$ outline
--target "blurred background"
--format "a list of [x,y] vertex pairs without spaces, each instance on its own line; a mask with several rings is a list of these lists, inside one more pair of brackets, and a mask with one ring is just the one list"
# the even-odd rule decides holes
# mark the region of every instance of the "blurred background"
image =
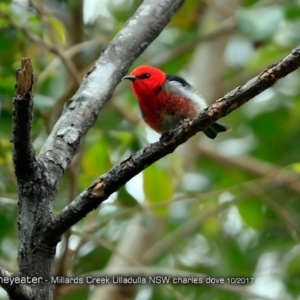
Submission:
[[[134,285],[57,285],[54,299],[118,299],[150,300],[159,299],[216,299],[221,300],[288,299],[300,299],[300,125],[300,72],[296,71],[220,121],[233,129],[229,133],[220,134],[215,140],[210,140],[200,133],[170,155],[162,159],[135,177],[104,203],[65,234],[57,250],[55,276],[104,276],[108,274],[139,274],[143,276],[165,274],[169,276],[210,276],[216,278],[255,278],[251,285]],[[31,57],[35,75],[34,94],[34,121],[32,133],[35,148],[38,153],[62,111],[63,105],[77,90],[81,80],[105,47],[133,14],[142,2],[135,0],[81,0],[15,1],[1,0],[0,8],[0,264],[17,273],[18,236],[16,223],[17,215],[17,189],[12,165],[11,122],[16,70],[22,57]],[[187,0],[168,26],[133,65],[149,64],[160,68],[168,73],[182,76],[200,92],[210,103],[262,72],[267,66],[284,58],[300,43],[300,0],[283,0]],[[56,214],[101,175],[136,151],[157,140],[159,136],[146,126],[141,119],[139,109],[128,82],[121,82],[93,128],[89,131],[72,163],[61,181],[54,208]],[[5,292],[0,289],[0,299],[7,299]]]

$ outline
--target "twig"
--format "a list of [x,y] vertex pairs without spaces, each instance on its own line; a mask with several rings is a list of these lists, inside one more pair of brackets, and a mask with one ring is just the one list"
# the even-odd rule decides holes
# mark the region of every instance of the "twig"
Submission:
[[29,31],[26,27],[21,26],[15,23],[9,15],[2,12],[0,12],[0,17],[7,19],[9,23],[9,26],[17,30],[19,30],[26,36],[34,43],[39,45],[46,49],[50,52],[56,54],[56,49],[52,46],[47,43],[42,39],[36,35],[30,32]]
[[274,183],[278,184],[287,188],[299,195],[300,195],[300,188],[299,177],[297,173],[292,171],[286,171],[282,170],[279,166],[266,162],[250,156],[234,157],[226,156],[218,152],[208,148],[202,146],[197,148],[201,156],[202,155],[208,157],[224,165],[233,166],[244,170],[245,171],[258,176],[264,177],[263,181],[270,184]]
[[[94,38],[94,39],[77,44],[64,51],[64,56],[65,54],[66,59],[71,59],[76,55],[84,51],[93,47],[101,48],[101,44],[102,40],[98,37]],[[60,58],[56,56],[49,64],[39,75],[35,84],[37,86],[39,86],[46,78],[49,74],[51,72],[57,68],[60,64]]]
[[58,44],[53,41],[53,45],[51,45],[46,42],[38,36],[32,33],[25,27],[17,24],[11,19],[9,15],[2,12],[0,12],[0,16],[7,19],[11,27],[17,30],[19,30],[26,36],[34,43],[37,44],[46,49],[50,52],[57,55],[61,60],[70,74],[79,85],[81,81],[81,78],[79,73],[78,73],[74,64],[73,63],[64,53],[57,45]]
[[46,12],[43,6],[41,5],[37,5],[34,1],[30,1],[31,6],[35,8],[41,20],[44,24],[46,29],[47,29],[48,33],[56,53],[60,59],[62,63],[63,63],[70,74],[77,83],[79,85],[81,82],[81,77],[75,65],[72,60],[67,57],[62,49],[59,47],[59,43],[55,34],[52,26],[45,19]]
[[282,221],[289,231],[290,234],[293,239],[298,243],[300,242],[300,228],[293,217],[291,213],[292,212],[287,212],[284,208],[280,206],[280,204],[275,201],[274,197],[270,197],[270,196],[266,188],[256,184],[247,183],[246,187],[251,193],[259,197],[270,209],[274,211]]
[[178,241],[188,236],[211,218],[216,216],[228,208],[233,205],[241,202],[247,200],[247,197],[242,196],[232,201],[224,202],[212,209],[207,212],[201,216],[197,215],[182,224],[177,230],[170,233],[164,236],[144,253],[143,259],[142,261],[146,262],[150,262],[155,260],[159,258],[163,254],[172,249],[178,244]]

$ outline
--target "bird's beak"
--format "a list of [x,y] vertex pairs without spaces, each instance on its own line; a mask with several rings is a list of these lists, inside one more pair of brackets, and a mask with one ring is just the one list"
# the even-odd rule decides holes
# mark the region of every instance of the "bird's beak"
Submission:
[[138,78],[134,76],[129,75],[131,76],[127,75],[129,76],[125,76],[121,79],[123,80],[126,79],[132,81],[132,82],[137,80]]

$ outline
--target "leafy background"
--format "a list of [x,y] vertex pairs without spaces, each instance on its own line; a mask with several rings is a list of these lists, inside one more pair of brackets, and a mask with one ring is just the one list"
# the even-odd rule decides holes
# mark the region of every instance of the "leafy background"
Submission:
[[[102,205],[66,233],[57,249],[55,275],[68,276],[103,275],[115,266],[119,270],[126,266],[135,268],[145,275],[158,274],[165,269],[171,275],[199,276],[204,275],[216,278],[254,277],[254,283],[247,285],[142,285],[135,287],[123,286],[114,291],[122,298],[102,296],[109,286],[58,285],[54,299],[300,299],[300,183],[299,179],[300,127],[300,73],[296,71],[221,121],[232,127],[231,132],[219,135],[216,140],[210,141],[201,133],[173,153],[148,168],[129,182]],[[62,111],[63,105],[77,89],[81,79],[106,45],[133,14],[140,4],[137,0],[91,1],[36,1],[29,10],[8,0],[0,2],[0,110],[0,264],[17,273],[17,192],[12,163],[11,125],[15,75],[22,57],[31,56],[35,74],[35,99],[33,137],[35,149],[38,153]],[[169,73],[183,76],[211,102],[260,73],[269,65],[280,60],[299,44],[300,9],[299,1],[267,0],[263,1],[243,0],[206,1],[188,0],[169,25],[133,65],[149,64],[157,66]],[[55,205],[55,212],[59,211],[99,176],[130,155],[160,137],[144,125],[140,117],[137,103],[127,82],[121,82],[109,103],[85,138],[80,149],[61,182]],[[0,290],[1,299],[6,299],[5,291]]]

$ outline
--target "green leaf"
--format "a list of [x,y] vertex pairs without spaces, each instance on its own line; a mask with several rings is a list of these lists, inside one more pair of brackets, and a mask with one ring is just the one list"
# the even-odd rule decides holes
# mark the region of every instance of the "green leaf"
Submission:
[[258,0],[244,0],[243,3],[243,4],[245,7],[249,7],[254,5],[260,1]]
[[274,45],[270,44],[266,44],[266,46],[262,46],[260,47],[260,51],[255,52],[252,58],[249,62],[247,69],[250,72],[258,72],[263,67],[261,66],[265,67],[273,62],[281,59],[284,54],[281,48],[279,47],[275,47]]
[[245,223],[249,226],[258,229],[260,229],[262,225],[263,221],[263,204],[261,201],[256,198],[253,198],[242,202],[237,206],[240,213]]
[[0,3],[0,12],[3,13],[8,14],[10,10],[10,7],[9,2],[5,3],[4,4],[2,0],[1,2],[3,3]]
[[109,148],[104,140],[100,140],[99,142],[95,142],[85,153],[82,164],[82,171],[80,177],[80,181],[82,188],[87,187],[93,181],[102,174],[106,172],[110,169],[111,165],[110,158]]
[[136,199],[129,194],[125,188],[126,187],[123,187],[119,190],[118,195],[118,202],[127,207],[133,207],[139,205],[139,204]]
[[[144,190],[147,201],[152,204],[157,204],[163,201],[171,200],[174,192],[173,189],[172,178],[167,171],[160,168],[156,165],[152,165],[146,169],[143,173],[144,177]],[[157,206],[159,207],[154,207],[154,211],[158,213],[163,215],[167,213],[167,208],[164,206]]]
[[299,174],[300,174],[300,163],[298,162],[290,165],[289,166],[287,169],[289,170],[292,170]]
[[[44,19],[52,28],[55,34],[56,41],[62,46],[64,46],[66,43],[66,28],[65,28],[63,23],[59,20],[58,19],[51,16],[52,17],[47,16],[49,17],[45,17]],[[52,41],[52,38],[49,39]]]
[[288,6],[287,6],[284,11],[285,18],[291,21],[294,21],[299,19],[300,17],[300,8],[299,4],[292,4]]

